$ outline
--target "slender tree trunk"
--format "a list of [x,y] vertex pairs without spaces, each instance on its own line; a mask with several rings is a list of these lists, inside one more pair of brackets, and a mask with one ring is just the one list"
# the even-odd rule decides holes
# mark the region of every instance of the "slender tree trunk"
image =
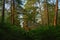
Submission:
[[1,22],[4,23],[5,13],[4,14],[5,8],[5,0],[2,0],[2,18]]
[[15,13],[14,15],[15,11],[15,5],[14,0],[11,0],[11,23],[14,24],[14,20],[15,22],[14,17]]
[[44,0],[44,16],[45,14],[44,19],[45,17],[44,21],[46,25],[49,25],[49,18],[48,9],[47,4],[47,0]]
[[54,26],[58,25],[57,24],[57,20],[58,14],[58,0],[56,0],[55,12],[54,19]]
[[[54,14],[55,12],[55,8],[54,1],[56,0],[52,0],[53,3],[51,4],[53,5],[52,10]],[[52,17],[51,21],[52,19],[51,25],[54,25],[54,19],[53,21],[54,17]]]

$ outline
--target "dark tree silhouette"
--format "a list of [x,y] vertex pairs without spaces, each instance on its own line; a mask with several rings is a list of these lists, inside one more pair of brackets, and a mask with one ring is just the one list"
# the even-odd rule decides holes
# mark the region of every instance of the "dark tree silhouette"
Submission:
[[5,0],[2,0],[2,18],[1,22],[4,23],[4,18],[5,16],[4,17],[5,13],[4,10],[5,12]]

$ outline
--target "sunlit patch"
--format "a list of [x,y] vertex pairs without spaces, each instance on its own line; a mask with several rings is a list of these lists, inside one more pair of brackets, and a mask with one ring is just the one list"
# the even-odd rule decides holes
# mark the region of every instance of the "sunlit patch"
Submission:
[[10,5],[9,4],[5,4],[5,7],[7,10],[10,9]]

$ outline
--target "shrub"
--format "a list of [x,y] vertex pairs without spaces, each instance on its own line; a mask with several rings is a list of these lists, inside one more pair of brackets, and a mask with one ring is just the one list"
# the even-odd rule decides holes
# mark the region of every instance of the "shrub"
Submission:
[[33,29],[28,32],[23,29],[19,26],[18,28],[18,26],[5,23],[4,24],[0,24],[0,40],[60,40],[60,26],[55,26],[57,27],[51,26],[41,26],[35,29]]
[[34,30],[32,30],[29,32],[29,36],[34,40],[60,40],[60,26],[55,26],[57,27],[51,26],[42,26]]
[[5,24],[0,24],[0,36],[1,34],[0,39],[3,40],[21,40],[19,39],[23,40],[24,39],[24,35],[25,31],[20,27],[18,27],[15,25],[8,24],[4,23]]

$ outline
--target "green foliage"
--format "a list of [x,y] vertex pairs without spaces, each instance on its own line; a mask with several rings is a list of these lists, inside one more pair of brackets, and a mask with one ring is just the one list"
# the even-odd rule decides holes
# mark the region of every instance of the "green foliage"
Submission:
[[19,40],[19,39],[23,40],[24,38],[24,31],[21,27],[17,27],[16,25],[7,24],[3,23],[5,24],[0,24],[0,40]]
[[43,26],[34,30],[30,31],[30,36],[35,40],[55,40],[56,35],[55,34],[55,28],[53,27],[48,27],[44,26],[43,28]]
[[20,27],[15,26],[17,25],[13,25],[5,23],[4,24],[0,24],[0,40],[60,40],[60,26],[55,27],[53,26],[40,26],[40,27],[33,30],[28,31],[30,32],[25,31],[23,31],[25,30]]

